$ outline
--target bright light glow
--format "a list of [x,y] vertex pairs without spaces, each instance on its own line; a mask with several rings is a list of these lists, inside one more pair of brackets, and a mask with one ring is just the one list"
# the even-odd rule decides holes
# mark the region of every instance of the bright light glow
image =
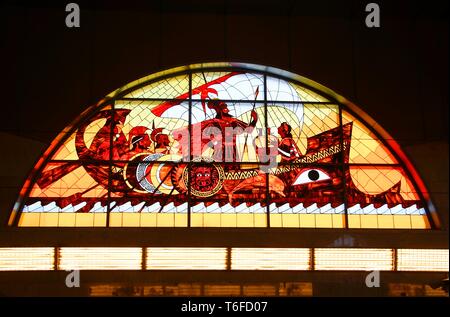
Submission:
[[60,261],[59,268],[62,270],[140,270],[142,266],[142,248],[77,248],[65,247],[60,249]]
[[310,270],[310,249],[304,248],[233,248],[231,254],[231,269],[234,270]]
[[194,248],[175,247],[171,248],[147,248],[147,269],[164,270],[226,270],[226,260],[227,252],[226,248]]
[[449,249],[397,249],[397,271],[436,271],[449,272]]
[[[302,271],[306,270],[369,271],[373,270],[394,271],[394,264],[395,260],[393,249],[330,248],[320,248],[314,249],[314,266],[311,265],[311,249],[305,248],[231,248],[231,270],[295,270]],[[142,248],[113,247],[109,248],[93,247],[88,248],[64,247],[59,250],[58,270],[141,270],[143,266],[142,259]],[[152,247],[147,249],[145,269],[152,270],[227,270],[227,248]],[[55,269],[55,248],[35,247],[18,247],[16,248],[0,248],[0,271],[22,271],[35,270],[50,271]],[[449,272],[449,249],[397,249],[397,271],[428,271]]]
[[53,270],[54,266],[54,248],[29,248],[23,247],[25,248],[0,248],[0,271],[18,271],[41,270]]
[[357,270],[367,271],[378,270],[389,271],[393,270],[393,249],[370,249],[348,248],[317,248],[314,255],[315,261],[315,270],[346,270],[359,271]]

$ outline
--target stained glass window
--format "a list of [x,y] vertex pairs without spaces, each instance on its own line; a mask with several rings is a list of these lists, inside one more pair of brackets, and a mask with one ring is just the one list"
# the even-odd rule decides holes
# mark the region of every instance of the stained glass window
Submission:
[[195,65],[149,76],[123,87],[86,111],[57,137],[36,165],[24,186],[10,218],[10,225],[64,227],[78,226],[95,227],[250,227],[431,229],[437,226],[425,188],[411,165],[394,141],[386,139],[386,133],[358,108],[323,87],[301,77],[244,65],[215,64],[211,65]]

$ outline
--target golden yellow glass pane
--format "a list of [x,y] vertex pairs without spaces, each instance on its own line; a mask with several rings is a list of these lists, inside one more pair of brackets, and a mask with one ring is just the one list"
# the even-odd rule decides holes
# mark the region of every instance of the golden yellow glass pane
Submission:
[[360,215],[348,215],[348,227],[351,228],[361,228],[361,224]]
[[254,226],[257,227],[267,227],[267,215],[265,214],[254,214]]
[[187,227],[187,214],[183,213],[184,214],[174,214],[175,220],[175,227]]
[[220,214],[215,213],[213,214],[204,213],[202,214],[203,220],[203,226],[206,227],[221,227],[221,219]]
[[333,214],[332,217],[333,224],[333,228],[344,228],[345,226],[345,215],[339,214]]
[[366,167],[350,167],[350,175],[355,186],[364,193],[372,195],[379,194],[388,190],[400,182],[400,193],[405,200],[418,200],[419,198],[411,183],[409,182],[407,177],[405,176],[402,168],[385,166],[368,166]]
[[396,159],[390,154],[390,152],[374,134],[362,123],[354,117],[344,110],[342,111],[343,123],[353,122],[352,129],[352,136],[350,152],[350,163],[373,163],[390,164],[397,163]]
[[377,215],[360,215],[361,227],[362,228],[378,228],[378,219]]
[[106,220],[107,216],[106,213],[96,213],[94,216],[94,226],[97,227],[106,227]]
[[122,216],[122,226],[125,227],[139,227],[140,225],[140,214],[138,213],[133,213],[127,212],[129,213],[124,213]]
[[165,214],[159,213],[155,215],[157,215],[156,222],[158,227],[175,227],[175,218],[173,213],[169,214]]
[[316,221],[316,227],[319,228],[331,228],[333,227],[332,216],[331,214],[317,214],[315,215]]
[[300,214],[300,227],[305,228],[315,228],[316,226],[315,219],[315,215],[313,214]]
[[299,214],[282,214],[282,227],[291,228],[299,228],[300,226],[300,219]]
[[153,213],[141,213],[141,227],[155,227],[156,225],[156,217],[157,215]]
[[122,227],[122,213],[111,212],[109,215],[109,226],[112,227]]
[[57,227],[58,225],[58,213],[49,213],[44,212],[40,213],[40,226],[43,227]]
[[397,229],[411,229],[411,216],[407,215],[393,215],[394,221],[394,228]]
[[237,223],[237,218],[236,214],[221,214],[221,227],[236,227]]
[[76,216],[76,226],[79,227],[93,227],[94,225],[94,218],[95,214],[93,213],[77,213]]
[[283,225],[282,218],[282,214],[270,214],[270,226],[273,227],[282,227]]
[[237,214],[237,227],[254,227],[254,223],[253,214]]
[[194,227],[203,227],[204,219],[203,214],[197,213],[191,213],[191,226]]
[[39,226],[40,218],[40,214],[38,213],[22,213],[19,220],[18,226],[21,227],[37,227]]
[[[76,163],[63,163],[51,164],[51,163],[47,165],[49,171],[55,169],[59,169],[67,167],[72,170],[50,184],[46,184],[45,188],[42,190],[38,184],[34,184],[29,197],[67,197],[88,190],[82,197],[103,197],[107,192],[103,186],[99,186],[97,182],[86,172],[85,168]],[[51,174],[49,177],[51,179]]]
[[414,229],[430,229],[429,221],[428,220],[426,215],[412,215],[410,216],[411,220],[411,228]]
[[59,213],[59,227],[72,227],[76,226],[76,213]]
[[378,219],[378,228],[384,228],[393,229],[394,227],[394,216],[392,215],[377,215]]

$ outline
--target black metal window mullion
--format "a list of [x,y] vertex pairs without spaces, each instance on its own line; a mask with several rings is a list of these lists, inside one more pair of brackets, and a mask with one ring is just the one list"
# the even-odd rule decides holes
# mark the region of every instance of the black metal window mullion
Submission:
[[347,204],[346,188],[345,161],[344,138],[343,131],[343,124],[342,105],[340,104],[338,105],[339,113],[339,126],[340,134],[339,132],[340,137],[341,159],[341,166],[342,177],[341,175],[342,183],[342,192],[344,208],[344,223],[345,221],[344,228],[347,229],[349,228]]
[[111,121],[110,126],[109,145],[109,149],[108,172],[108,181],[107,196],[107,200],[106,204],[107,206],[106,223],[106,227],[110,227],[110,223],[111,203],[111,197],[112,179],[112,175],[113,155],[113,151],[114,129],[115,121],[114,119],[116,114],[115,113],[115,100],[111,101],[111,111],[110,109],[111,115],[110,119]]
[[187,227],[191,227],[191,207],[192,203],[191,194],[191,172],[193,155],[192,154],[192,72],[189,72],[188,76],[189,84],[189,94],[188,99],[189,97],[188,106],[188,131],[189,137],[188,135],[189,140],[188,151],[189,154],[188,159],[188,163],[187,167],[188,171],[187,176],[188,174],[187,181],[188,192],[187,215]]
[[[310,104],[315,105],[336,105],[336,103],[331,101],[287,101],[280,100],[282,101],[276,100],[277,104],[298,105],[306,105]],[[147,97],[143,98],[131,97],[124,97],[116,99],[119,101],[138,101],[136,102],[148,101],[152,102],[153,101],[160,102],[177,100],[184,101],[184,99],[174,98],[151,98]],[[242,100],[236,99],[222,99],[220,100],[226,103],[238,103],[236,102],[245,103],[252,103],[261,104],[265,102],[263,101]],[[190,99],[194,102],[201,102],[203,99],[195,98]]]
[[[268,115],[267,106],[267,76],[268,75],[264,74],[264,84],[263,82],[264,88],[264,117],[265,123],[264,121],[265,145],[265,150],[266,152],[264,156],[268,158],[269,160],[268,154],[269,148],[268,131],[269,127],[268,122],[268,118],[267,113]],[[266,207],[266,227],[270,228],[270,201],[269,178],[269,171],[267,168],[265,175],[265,179],[266,183],[265,185]]]

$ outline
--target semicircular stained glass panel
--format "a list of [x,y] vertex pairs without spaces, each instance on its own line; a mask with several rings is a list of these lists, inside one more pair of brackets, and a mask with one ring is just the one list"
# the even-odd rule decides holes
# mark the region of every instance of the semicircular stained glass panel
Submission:
[[139,85],[85,115],[72,130],[66,129],[55,149],[25,184],[18,202],[16,224],[20,226],[157,227],[280,227],[303,228],[387,228],[422,229],[431,228],[429,214],[414,181],[388,148],[365,123],[351,115],[342,105],[306,86],[266,74],[238,71],[196,71]]

